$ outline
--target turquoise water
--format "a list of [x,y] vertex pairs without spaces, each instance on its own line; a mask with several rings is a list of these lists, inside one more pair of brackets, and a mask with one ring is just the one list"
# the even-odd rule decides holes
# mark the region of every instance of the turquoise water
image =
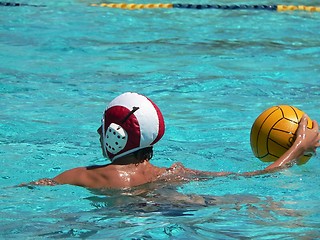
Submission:
[[[241,172],[262,169],[267,165],[254,158],[250,148],[249,136],[252,123],[261,112],[272,105],[289,104],[297,106],[319,121],[320,93],[320,52],[319,13],[295,12],[191,10],[173,9],[134,11],[89,7],[89,1],[64,1],[50,3],[38,0],[34,4],[44,4],[48,7],[0,7],[0,95],[0,161],[1,166],[0,191],[0,239],[81,238],[86,239],[314,239],[320,236],[319,183],[320,156],[313,157],[306,165],[294,167],[275,174],[249,178],[226,177],[171,186],[161,183],[144,186],[128,190],[98,192],[72,186],[16,188],[12,186],[45,177],[53,177],[63,171],[74,167],[106,163],[101,154],[96,130],[99,125],[102,112],[108,101],[124,91],[135,91],[147,95],[159,105],[165,117],[167,129],[164,137],[155,148],[154,165],[169,166],[178,160],[188,167],[203,170]],[[199,204],[195,199],[205,198],[208,205]],[[239,1],[222,1],[217,3],[244,3]],[[285,5],[303,3],[286,1]]]

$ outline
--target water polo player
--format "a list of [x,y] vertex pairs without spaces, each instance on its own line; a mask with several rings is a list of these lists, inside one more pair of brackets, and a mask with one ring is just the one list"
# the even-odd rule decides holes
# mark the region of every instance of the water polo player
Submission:
[[[41,185],[69,184],[91,188],[123,188],[136,186],[159,180],[174,181],[186,181],[203,177],[226,176],[234,173],[222,172],[207,172],[189,169],[184,167],[181,163],[177,163],[168,168],[154,166],[149,162],[153,155],[153,145],[161,139],[165,131],[165,123],[161,112],[157,105],[148,98],[140,94],[128,92],[120,95],[110,102],[103,114],[102,123],[98,131],[103,155],[111,160],[110,164],[98,166],[82,167],[75,168],[64,172],[52,179],[42,179],[31,184]],[[320,136],[317,122],[313,120],[313,125],[312,129],[307,128],[307,116],[303,115],[296,134],[296,139],[291,148],[286,152],[276,161],[263,170],[240,174],[247,176],[261,174],[287,167],[292,166],[295,160],[302,156],[306,152],[315,151],[319,144]]]

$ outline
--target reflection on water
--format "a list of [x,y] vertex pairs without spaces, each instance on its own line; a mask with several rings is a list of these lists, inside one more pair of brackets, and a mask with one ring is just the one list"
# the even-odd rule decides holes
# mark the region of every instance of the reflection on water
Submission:
[[[175,236],[195,238],[215,235],[226,237],[239,237],[238,233],[242,231],[243,236],[251,233],[253,237],[257,234],[264,234],[259,228],[264,229],[267,227],[278,226],[280,230],[275,230],[275,236],[278,236],[285,229],[290,231],[296,227],[298,222],[302,226],[303,222],[299,220],[304,218],[305,212],[286,207],[286,203],[273,200],[273,198],[269,196],[264,197],[247,194],[242,194],[218,196],[183,194],[176,191],[176,186],[167,186],[162,183],[153,183],[132,189],[122,190],[104,190],[98,191],[94,190],[94,195],[86,198],[91,204],[95,208],[90,215],[90,221],[94,222],[96,226],[108,226],[108,236],[116,236],[120,237],[129,236],[134,238],[145,237],[150,237],[154,234],[166,236]],[[94,234],[98,236],[106,233],[105,229],[99,229]],[[248,223],[253,228],[258,228],[250,233]],[[116,228],[121,228],[121,232],[117,232]],[[135,229],[129,233],[127,229]]]
[[179,215],[184,215],[183,213],[190,211],[194,211],[205,208],[217,207],[221,210],[245,210],[248,214],[255,213],[255,211],[262,210],[259,214],[264,217],[271,216],[271,212],[286,216],[298,216],[294,210],[285,208],[283,203],[274,201],[271,197],[260,197],[248,194],[229,194],[222,196],[201,195],[191,194],[183,194],[176,190],[178,185],[169,184],[164,182],[155,182],[134,188],[119,190],[110,189],[96,190],[91,190],[94,195],[86,198],[87,200],[91,201],[91,205],[97,209],[110,208],[116,208],[121,212],[127,212],[128,214],[143,213],[151,213],[155,212],[175,216],[177,216],[173,213],[179,209],[181,210]]

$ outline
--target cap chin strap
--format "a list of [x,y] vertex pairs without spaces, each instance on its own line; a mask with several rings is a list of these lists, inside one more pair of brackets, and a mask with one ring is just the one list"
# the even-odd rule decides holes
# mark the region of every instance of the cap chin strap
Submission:
[[103,156],[106,157],[108,157],[106,147],[106,139],[105,124],[105,120],[103,115],[101,122],[102,132],[101,136],[102,140],[101,138],[102,146]]

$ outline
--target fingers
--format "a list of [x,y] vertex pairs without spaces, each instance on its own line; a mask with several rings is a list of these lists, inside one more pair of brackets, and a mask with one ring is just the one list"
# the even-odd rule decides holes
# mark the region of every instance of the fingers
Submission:
[[[305,132],[305,131],[307,128],[308,122],[308,118],[309,118],[307,114],[303,114],[303,115],[299,123],[298,130]],[[316,120],[312,120],[312,126],[311,130],[313,130],[315,132],[319,132],[319,125],[317,121]]]
[[307,114],[303,114],[303,115],[299,123],[297,131],[297,134],[301,134],[305,133],[307,128],[308,118]]
[[318,122],[315,120],[312,121],[313,125],[312,130],[315,134],[315,138],[316,144],[315,142],[314,152],[316,152],[316,150],[319,146],[320,148],[320,135]]
[[312,128],[317,131],[319,131],[319,126],[316,120],[313,120],[312,123],[313,123],[313,127]]
[[307,114],[303,114],[302,118],[301,118],[300,122],[307,127],[308,123],[308,120],[309,118]]
[[317,142],[316,147],[320,147],[320,137],[319,126],[317,122],[318,121],[313,120],[313,128],[316,133],[317,131]]

